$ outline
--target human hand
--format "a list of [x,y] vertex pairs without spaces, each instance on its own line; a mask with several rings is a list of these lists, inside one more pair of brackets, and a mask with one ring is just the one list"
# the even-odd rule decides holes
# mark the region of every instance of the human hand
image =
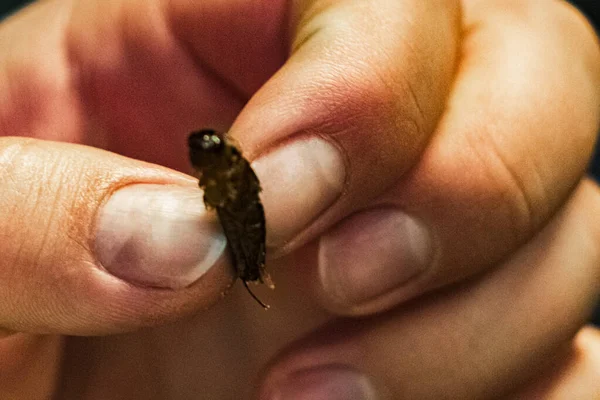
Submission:
[[[460,14],[449,2],[425,11],[426,4],[405,2],[367,13],[358,6],[329,10],[331,20],[356,17],[351,37],[360,36],[339,53],[330,49],[338,24],[306,24],[312,50],[322,48],[322,55],[272,80],[256,95],[231,130],[252,143],[268,141],[268,129],[253,128],[267,124],[278,127],[273,135],[289,147],[290,137],[315,134],[333,142],[342,152],[344,185],[333,185],[341,195],[330,205],[323,199],[324,187],[315,184],[321,197],[288,197],[289,204],[282,205],[283,193],[300,193],[314,179],[299,180],[298,171],[269,177],[264,198],[272,237],[282,230],[287,233],[273,241],[302,259],[295,267],[285,266],[302,293],[335,314],[355,316],[380,315],[365,319],[335,320],[296,342],[269,364],[260,393],[265,398],[356,398],[369,379],[382,398],[488,398],[517,393],[519,387],[539,388],[537,378],[552,363],[556,370],[578,371],[582,391],[597,392],[598,369],[561,352],[572,343],[586,355],[598,348],[597,334],[581,333],[587,340],[571,341],[594,306],[598,293],[598,231],[595,225],[599,193],[593,184],[580,182],[598,127],[599,65],[597,39],[582,17],[564,3],[519,3],[462,1]],[[289,221],[291,212],[311,202],[328,206],[310,214],[307,225]],[[404,21],[389,43],[375,27],[378,21],[390,21],[378,13]],[[284,157],[279,169],[261,159],[256,163],[260,176],[268,176],[266,171],[285,171],[291,157]],[[286,123],[279,110],[292,110],[290,103],[299,104],[306,118]],[[563,375],[543,387],[548,396],[569,384]],[[320,76],[307,65],[316,59],[325,65],[336,64]],[[271,93],[302,93],[287,102]],[[285,223],[304,227],[288,237]],[[318,113],[322,104],[341,103],[346,107],[327,106],[328,113]],[[456,44],[456,58],[445,52]],[[451,35],[454,22],[461,27]],[[352,57],[360,53],[364,64]],[[329,174],[323,182],[336,182]],[[275,97],[279,108],[268,103]]]
[[[567,201],[582,174],[594,140],[598,106],[598,48],[581,19],[561,3],[491,8],[490,3],[464,2],[462,15],[454,3],[407,2],[300,4],[291,13],[292,58],[272,77],[285,58],[287,41],[282,41],[284,5],[238,5],[175,1],[112,3],[80,2],[68,10],[69,2],[45,2],[12,22],[13,32],[33,27],[37,20],[53,17],[56,31],[30,47],[21,44],[10,54],[26,63],[27,80],[10,79],[23,103],[8,110],[2,124],[14,134],[93,144],[182,170],[185,133],[200,126],[227,127],[248,98],[252,97],[230,131],[254,162],[263,183],[271,246],[280,254],[276,308],[271,315],[248,319],[256,312],[230,300],[201,318],[204,329],[218,332],[210,345],[219,348],[218,354],[206,354],[206,341],[177,336],[177,326],[103,341],[99,353],[67,352],[64,391],[75,385],[91,398],[118,389],[156,393],[154,380],[136,374],[123,358],[106,357],[125,342],[132,355],[148,354],[132,344],[160,342],[164,360],[172,360],[177,348],[191,349],[198,363],[215,367],[239,348],[239,370],[251,370],[289,341],[331,316],[317,314],[320,305],[334,314],[377,317],[334,321],[282,355],[265,374],[263,395],[285,381],[292,370],[336,364],[332,384],[361,372],[372,380],[384,396],[415,398],[475,398],[507,391],[531,377],[576,331],[597,292],[597,232],[590,217],[597,206],[597,192],[586,183]],[[188,288],[169,291],[129,285],[97,269],[90,249],[76,243],[93,241],[94,230],[81,229],[72,241],[79,254],[42,259],[44,242],[62,256],[65,242],[39,240],[21,250],[17,237],[7,243],[37,262],[6,263],[4,283],[20,296],[0,313],[4,327],[15,331],[90,334],[121,331],[178,318],[217,299],[231,279],[223,263]],[[43,155],[32,154],[21,175],[10,175],[10,182],[36,188],[49,181],[58,184],[41,193],[41,209],[53,216],[53,227],[89,226],[107,194],[128,182],[170,183],[183,188],[170,191],[174,202],[194,187],[186,176],[86,148],[84,161],[79,146],[27,143]],[[182,286],[198,278],[198,268],[163,268],[158,282],[146,267],[140,276],[129,259],[110,267],[111,273],[144,284]],[[192,375],[209,379],[213,386],[201,385],[211,398],[223,398],[248,389],[240,371],[198,367]],[[176,374],[190,365],[165,362],[155,372],[171,390],[189,391],[204,380],[177,382]],[[70,229],[23,229],[23,220],[36,228],[46,219],[21,212],[18,226],[1,232],[54,233],[68,241]],[[289,375],[301,379],[304,391],[315,390],[327,370],[316,368],[317,374]],[[87,374],[68,367],[78,359],[68,354],[90,357],[85,362],[103,366]],[[33,165],[51,174],[52,161],[66,167],[58,179],[31,173]],[[42,50],[59,48],[65,31],[68,52],[53,56]],[[492,271],[457,288],[448,285],[488,270]],[[7,204],[25,204],[16,185]],[[233,326],[240,330],[224,344],[216,340]],[[580,265],[579,274],[564,268],[564,260]],[[294,298],[315,302],[315,309],[293,302]],[[444,286],[447,290],[400,305]],[[122,379],[149,385],[112,385]],[[190,213],[200,220],[209,219],[199,210]],[[227,315],[240,321],[216,324]],[[524,294],[507,299],[509,290]],[[361,232],[371,240],[359,241]]]

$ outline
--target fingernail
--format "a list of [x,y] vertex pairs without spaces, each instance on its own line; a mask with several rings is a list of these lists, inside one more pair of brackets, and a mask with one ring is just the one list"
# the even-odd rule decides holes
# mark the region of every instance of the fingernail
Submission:
[[343,157],[334,145],[318,137],[309,137],[292,142],[269,153],[253,162],[253,167],[261,180],[262,191],[261,198],[264,205],[268,228],[267,233],[267,242],[269,246],[280,247],[291,239],[333,203],[341,194],[344,186],[346,175]]
[[199,188],[168,185],[136,184],[122,188],[113,194],[100,211],[95,241],[96,256],[104,268],[112,274],[127,281],[141,285],[166,288],[179,288],[187,286],[194,282],[210,269],[224,252],[226,245],[226,239],[216,218],[205,210],[203,199],[203,193]]
[[269,400],[377,400],[378,397],[372,384],[368,378],[356,371],[342,367],[333,366],[318,368],[296,372],[287,377],[283,382],[278,383],[276,387],[272,389],[267,398]]
[[364,212],[351,217],[343,222],[321,238],[319,248],[319,277],[325,293],[330,296],[335,303],[349,307],[360,305],[400,287],[427,269],[432,259],[432,249],[429,231],[417,220],[399,210],[391,209],[381,209]]

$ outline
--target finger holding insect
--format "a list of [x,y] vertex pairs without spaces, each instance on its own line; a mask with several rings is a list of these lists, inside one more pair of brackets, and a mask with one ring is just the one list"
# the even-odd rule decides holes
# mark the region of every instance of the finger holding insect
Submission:
[[311,239],[341,216],[365,205],[390,186],[415,163],[424,148],[443,109],[453,74],[456,54],[458,9],[455,1],[437,3],[416,1],[336,2],[318,0],[297,2],[292,10],[291,55],[285,64],[250,100],[230,130],[261,179],[269,229],[267,241],[270,248],[288,251]]
[[4,136],[0,141],[0,167],[3,181],[11,186],[0,195],[0,230],[5,236],[0,243],[0,291],[3,295],[0,304],[0,331],[91,335],[121,332],[174,320],[218,301],[232,284],[233,273],[225,258],[226,241],[216,219],[205,210],[197,183],[188,176],[168,169],[86,146]]
[[[332,23],[300,42],[285,67],[255,95],[231,130],[246,148],[263,185],[269,244],[285,254],[309,241],[320,239],[318,268],[311,269],[314,294],[326,308],[337,313],[357,315],[382,311],[425,292],[471,276],[494,264],[529,239],[562,204],[584,171],[595,141],[600,115],[600,57],[596,37],[582,16],[561,2],[512,3],[508,8],[499,3],[464,2],[461,18],[449,1],[428,11],[424,25],[437,27],[429,32],[415,32],[403,18],[421,19],[421,7],[433,6],[428,2],[393,3],[405,12],[386,10],[384,21],[394,20],[402,37],[388,42],[376,23],[364,28],[358,21],[351,32],[343,31],[344,24]],[[335,17],[365,21],[381,16],[374,6],[339,3],[300,26],[314,27]],[[362,63],[355,58],[351,44],[337,49],[334,38],[339,29],[357,39],[348,41],[376,50],[357,52],[363,55]],[[455,71],[456,53],[462,53]],[[458,28],[463,32],[458,46]],[[401,44],[414,43],[409,50]],[[445,90],[453,79],[451,92]],[[446,45],[430,45],[439,40]],[[397,57],[375,58],[383,54]]]

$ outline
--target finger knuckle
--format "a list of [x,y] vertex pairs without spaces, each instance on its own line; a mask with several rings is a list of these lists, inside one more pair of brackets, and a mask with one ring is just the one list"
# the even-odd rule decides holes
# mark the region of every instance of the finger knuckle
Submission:
[[544,189],[537,168],[533,165],[528,165],[528,169],[523,167],[524,160],[510,155],[492,139],[493,135],[486,135],[476,140],[472,138],[470,144],[470,153],[474,159],[471,160],[474,169],[483,171],[478,185],[482,195],[488,199],[491,209],[494,209],[498,216],[503,215],[508,232],[512,233],[514,242],[520,242],[525,238],[530,236],[539,224],[549,212],[549,208]]

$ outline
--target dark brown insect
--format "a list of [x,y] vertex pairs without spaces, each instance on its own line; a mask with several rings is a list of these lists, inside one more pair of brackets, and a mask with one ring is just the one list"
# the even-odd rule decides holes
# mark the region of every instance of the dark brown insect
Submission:
[[259,196],[260,184],[248,161],[242,156],[241,152],[224,137],[211,130],[200,130],[191,134],[188,139],[191,163],[196,171],[196,176],[199,180],[199,185],[204,191],[204,203],[208,209],[216,209],[220,221],[228,241],[231,254],[238,276],[254,299],[265,308],[269,307],[256,297],[248,287],[247,282],[263,283],[271,288],[275,288],[265,268],[266,247],[265,243],[266,227],[264,212]]

